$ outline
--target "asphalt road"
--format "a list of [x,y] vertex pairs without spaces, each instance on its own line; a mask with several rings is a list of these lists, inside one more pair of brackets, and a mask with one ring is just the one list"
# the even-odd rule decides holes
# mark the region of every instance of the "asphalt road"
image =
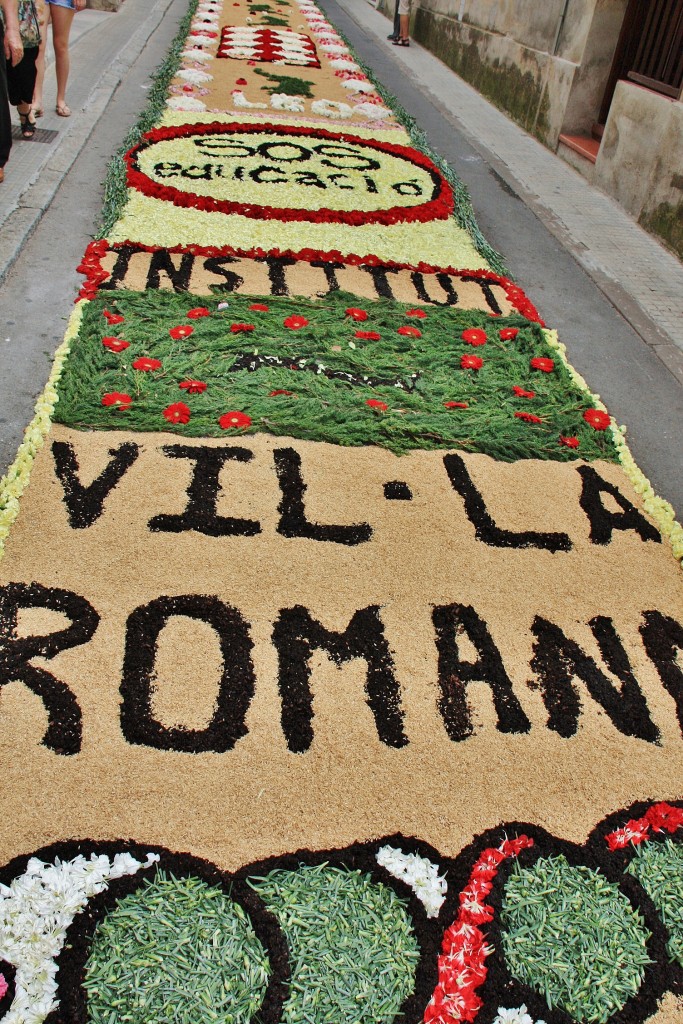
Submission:
[[[683,515],[683,480],[681,450],[683,431],[683,387],[648,345],[647,326],[634,330],[570,253],[500,174],[497,154],[484,152],[459,129],[456,112],[437,102],[397,62],[390,46],[378,44],[363,31],[362,10],[352,18],[333,0],[322,0],[322,6],[377,75],[426,132],[432,146],[446,159],[470,188],[480,227],[493,246],[503,253],[511,276],[527,291],[549,326],[557,328],[572,362],[620,422],[628,425],[628,439],[637,461],[658,492]],[[126,72],[57,191],[0,287],[0,468],[4,471],[12,460],[36,398],[48,377],[53,352],[59,343],[81,279],[74,271],[99,221],[102,198],[101,187],[109,161],[144,104],[150,75],[162,60],[185,9],[185,0],[163,0],[164,14],[139,55]],[[118,14],[108,16],[106,32],[132,33],[151,5],[143,0],[127,0]],[[81,74],[96,80],[99,71],[84,59]]]

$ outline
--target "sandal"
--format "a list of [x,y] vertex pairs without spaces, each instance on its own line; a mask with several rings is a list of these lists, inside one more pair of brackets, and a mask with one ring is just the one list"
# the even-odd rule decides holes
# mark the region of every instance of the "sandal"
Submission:
[[56,114],[62,117],[70,117],[72,112],[70,108],[65,103],[57,104],[56,109]]
[[20,122],[22,137],[27,140],[33,138],[37,127],[35,121],[31,119],[32,110],[31,110],[30,106],[28,111],[24,113],[18,111]]
[[33,108],[34,117],[37,118],[43,117],[44,113],[44,111],[42,106],[38,106]]
[[403,46],[407,47],[411,45],[409,39],[399,38],[392,41],[392,44],[398,46]]

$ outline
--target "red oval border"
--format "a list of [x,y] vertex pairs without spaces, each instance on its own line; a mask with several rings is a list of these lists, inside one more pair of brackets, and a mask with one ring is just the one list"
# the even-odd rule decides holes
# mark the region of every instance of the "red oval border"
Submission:
[[[395,224],[405,222],[423,222],[448,219],[454,209],[454,197],[451,187],[433,162],[420,151],[393,143],[364,139],[359,136],[303,126],[284,126],[215,121],[210,123],[188,124],[158,128],[146,133],[139,144],[126,153],[128,186],[146,195],[172,202],[174,206],[228,214],[238,214],[256,219],[272,219],[288,222],[341,223],[357,226],[368,224]],[[244,134],[283,134],[359,144],[373,150],[400,157],[427,171],[435,182],[435,193],[430,200],[415,207],[396,206],[372,212],[335,210],[324,208],[317,210],[299,210],[221,200],[186,192],[169,185],[160,185],[139,169],[138,155],[155,143],[195,135],[203,135],[238,131]]]

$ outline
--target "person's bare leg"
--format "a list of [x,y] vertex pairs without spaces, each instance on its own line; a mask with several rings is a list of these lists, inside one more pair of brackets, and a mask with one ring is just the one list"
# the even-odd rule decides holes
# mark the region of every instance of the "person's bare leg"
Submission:
[[51,5],[46,3],[44,17],[41,21],[41,42],[37,59],[36,60],[36,78],[32,104],[34,112],[36,116],[42,116],[43,112],[43,85],[44,81],[48,28],[50,21],[50,13]]
[[70,68],[69,51],[69,38],[71,26],[75,11],[55,5],[51,5],[51,12],[53,41],[55,56],[57,87],[56,112],[64,116],[69,116],[70,111],[66,103],[66,90]]
[[407,41],[409,38],[409,15],[400,14],[400,38]]

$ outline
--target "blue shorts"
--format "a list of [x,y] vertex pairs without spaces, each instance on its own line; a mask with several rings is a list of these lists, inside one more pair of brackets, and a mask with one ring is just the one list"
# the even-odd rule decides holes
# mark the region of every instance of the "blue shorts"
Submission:
[[74,10],[74,0],[46,0],[47,3],[52,5]]

